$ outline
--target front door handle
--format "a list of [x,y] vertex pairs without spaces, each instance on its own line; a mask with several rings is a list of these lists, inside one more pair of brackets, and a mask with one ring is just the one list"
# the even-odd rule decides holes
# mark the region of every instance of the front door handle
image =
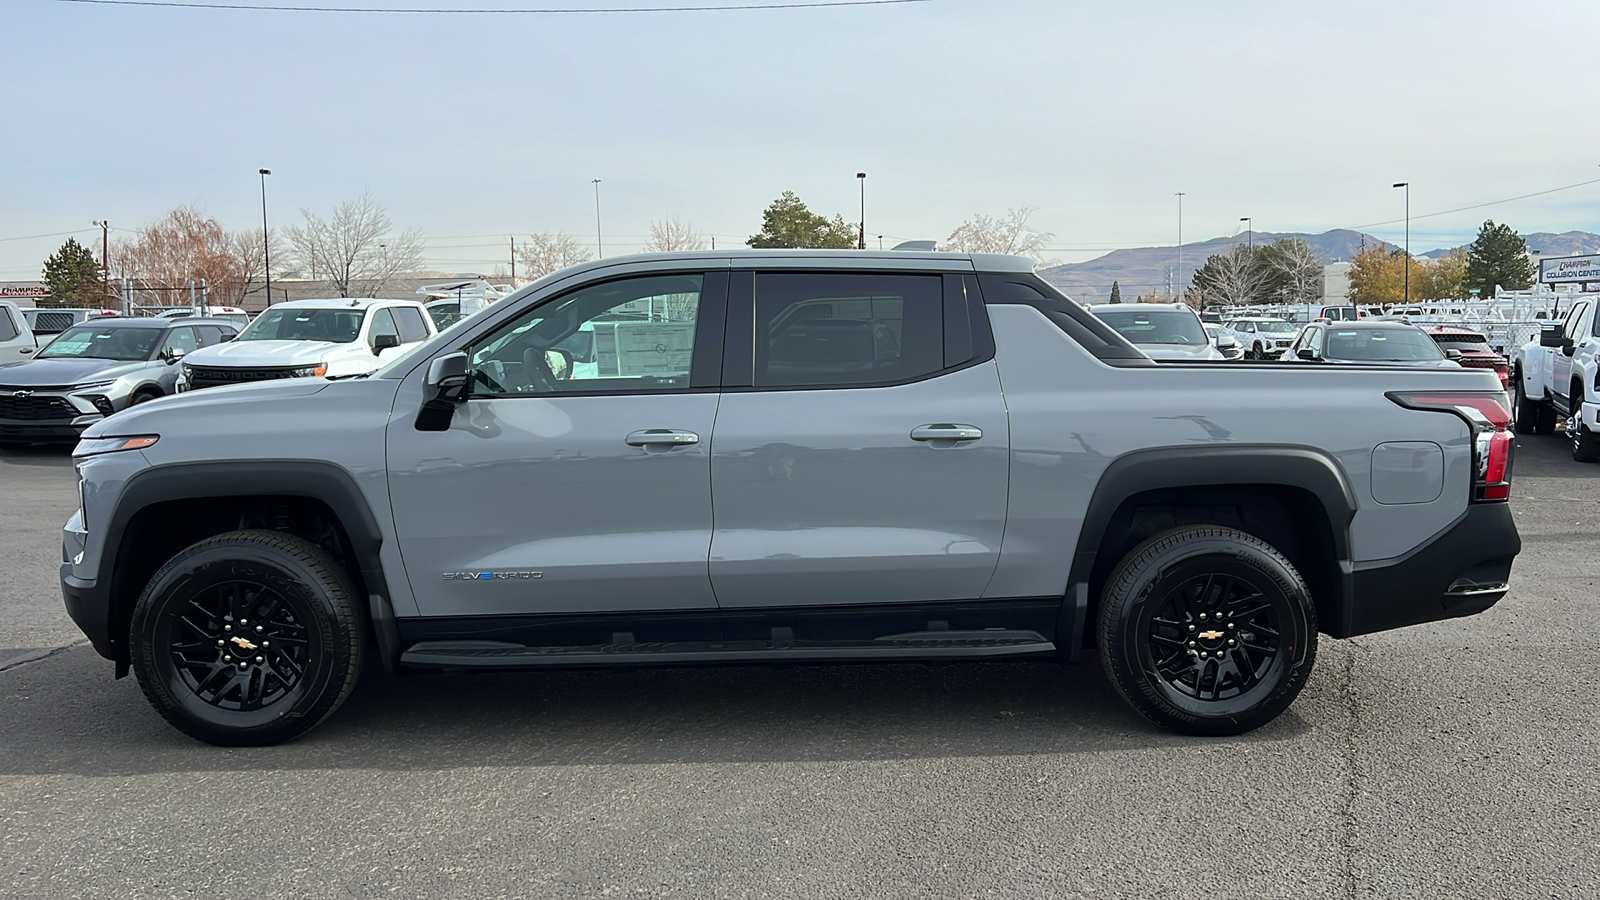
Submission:
[[946,441],[955,442],[973,441],[982,438],[982,430],[972,425],[948,424],[930,424],[914,428],[910,434],[912,440],[926,442]]
[[700,440],[699,435],[693,432],[669,429],[646,429],[628,434],[625,439],[626,444],[633,447],[680,446],[697,444]]

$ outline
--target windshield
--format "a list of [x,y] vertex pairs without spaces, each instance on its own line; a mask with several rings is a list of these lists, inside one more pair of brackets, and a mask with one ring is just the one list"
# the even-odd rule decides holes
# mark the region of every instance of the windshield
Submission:
[[1196,314],[1179,310],[1116,310],[1097,313],[1098,317],[1124,337],[1136,344],[1160,344],[1205,345],[1208,340]]
[[130,361],[148,359],[165,331],[163,328],[129,327],[115,327],[83,325],[65,330],[37,354],[35,358],[91,358]]
[[1324,356],[1328,358],[1361,361],[1427,361],[1444,359],[1444,354],[1427,334],[1415,329],[1359,329],[1339,328],[1329,330]]
[[237,337],[236,341],[277,340],[298,340],[343,343],[353,342],[359,335],[365,310],[356,309],[301,308],[287,309],[266,310]]

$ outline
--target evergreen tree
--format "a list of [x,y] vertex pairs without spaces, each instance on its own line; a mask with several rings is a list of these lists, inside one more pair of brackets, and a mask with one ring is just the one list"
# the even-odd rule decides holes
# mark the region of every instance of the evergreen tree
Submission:
[[1534,275],[1533,267],[1527,256],[1526,241],[1508,226],[1487,220],[1480,229],[1477,238],[1468,248],[1464,285],[1467,289],[1478,288],[1482,297],[1493,297],[1498,286],[1510,290],[1525,290],[1531,285]]
[[822,215],[811,212],[794,192],[786,191],[764,211],[762,232],[747,239],[747,245],[758,249],[781,248],[850,249],[857,247],[857,235],[855,227],[844,221],[843,216],[837,216],[831,221]]
[[69,307],[98,307],[104,305],[106,298],[105,287],[100,268],[91,251],[70,237],[44,264],[43,278],[50,290],[50,296],[41,302],[40,306]]
[[1122,302],[1121,295],[1120,286],[1118,282],[1114,280],[1111,290],[1109,302],[1113,304],[1119,304]]

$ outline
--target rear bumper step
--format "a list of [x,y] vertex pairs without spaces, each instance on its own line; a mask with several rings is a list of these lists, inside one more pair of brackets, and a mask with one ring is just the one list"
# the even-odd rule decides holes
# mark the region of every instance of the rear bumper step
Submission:
[[681,665],[715,663],[762,663],[966,659],[998,658],[1053,654],[1056,646],[1034,631],[995,630],[978,632],[913,632],[887,636],[876,640],[829,642],[766,640],[613,643],[604,645],[533,647],[494,641],[433,641],[414,644],[399,658],[402,665],[459,668],[530,668],[564,666],[600,666]]

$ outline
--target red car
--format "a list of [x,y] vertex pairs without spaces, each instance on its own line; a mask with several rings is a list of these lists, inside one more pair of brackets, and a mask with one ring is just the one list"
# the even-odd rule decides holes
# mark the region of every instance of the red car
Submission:
[[1442,325],[1433,325],[1422,327],[1444,351],[1454,350],[1460,352],[1459,363],[1463,367],[1486,368],[1494,369],[1504,389],[1508,384],[1508,369],[1507,360],[1496,352],[1489,344],[1486,335],[1462,326]]

